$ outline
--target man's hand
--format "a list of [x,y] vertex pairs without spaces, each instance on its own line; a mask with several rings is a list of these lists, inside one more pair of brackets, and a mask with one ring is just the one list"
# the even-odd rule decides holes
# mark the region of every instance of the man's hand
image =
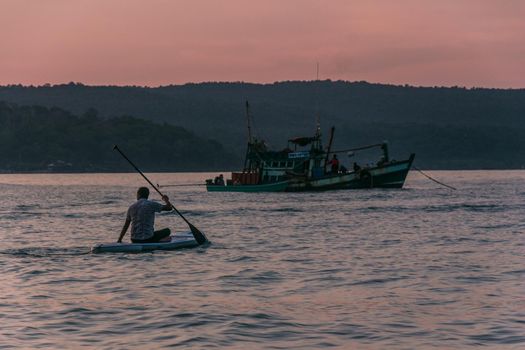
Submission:
[[164,195],[163,194],[162,199],[166,204],[163,206],[162,210],[165,211],[171,211],[173,206],[170,202],[169,199],[170,198],[166,195]]

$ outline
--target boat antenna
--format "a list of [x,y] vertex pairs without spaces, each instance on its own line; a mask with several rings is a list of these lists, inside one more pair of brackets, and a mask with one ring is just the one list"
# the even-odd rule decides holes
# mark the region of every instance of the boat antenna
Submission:
[[251,118],[249,102],[246,99],[246,116],[247,120],[248,136],[248,142],[251,143],[252,143],[252,139],[251,124]]
[[316,74],[315,92],[316,110],[316,130],[318,134],[320,131],[320,120],[319,103],[318,92],[319,72],[319,62],[317,62],[316,69],[317,67]]

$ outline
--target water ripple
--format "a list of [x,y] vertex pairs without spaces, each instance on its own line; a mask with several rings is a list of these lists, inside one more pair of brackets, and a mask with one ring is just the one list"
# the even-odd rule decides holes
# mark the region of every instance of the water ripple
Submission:
[[[397,191],[377,190],[337,191],[324,193],[256,194],[228,194],[206,193],[200,186],[169,189],[171,197],[187,219],[206,233],[214,243],[204,248],[142,254],[88,255],[89,247],[96,243],[114,241],[123,224],[125,212],[142,180],[134,174],[62,175],[57,179],[43,175],[15,175],[11,183],[1,180],[3,199],[0,203],[1,268],[0,299],[0,348],[129,349],[200,348],[241,349],[408,349],[521,348],[525,345],[524,258],[525,172],[451,172],[444,172],[439,178],[461,189],[453,192],[439,189],[419,178],[409,178],[407,189]],[[157,183],[196,183],[211,175],[198,174],[151,174]],[[179,232],[188,230],[187,224],[171,212],[157,216],[157,225]]]

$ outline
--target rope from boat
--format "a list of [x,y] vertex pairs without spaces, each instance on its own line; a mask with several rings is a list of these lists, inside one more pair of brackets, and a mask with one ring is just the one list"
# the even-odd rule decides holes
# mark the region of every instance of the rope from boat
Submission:
[[163,185],[157,184],[158,189],[159,188],[164,187],[162,188],[169,187],[185,187],[200,186],[204,186],[207,184],[200,183],[197,183],[193,184],[171,184]]
[[433,178],[425,173],[420,169],[417,167],[413,165],[412,164],[412,168],[416,170],[429,179],[434,182],[438,184],[453,190],[457,190],[458,189],[454,187],[443,183]]

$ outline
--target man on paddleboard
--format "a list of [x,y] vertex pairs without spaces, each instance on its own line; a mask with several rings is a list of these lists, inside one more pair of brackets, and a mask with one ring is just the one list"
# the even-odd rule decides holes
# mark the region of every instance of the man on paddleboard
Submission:
[[172,211],[172,205],[169,201],[168,196],[164,195],[162,198],[165,203],[164,205],[160,203],[148,200],[149,194],[149,189],[146,187],[140,187],[137,192],[137,201],[129,207],[124,225],[117,241],[120,244],[131,223],[131,241],[134,243],[151,243],[169,241],[170,231],[168,228],[156,231],[154,231],[154,227],[155,213],[163,211]]

